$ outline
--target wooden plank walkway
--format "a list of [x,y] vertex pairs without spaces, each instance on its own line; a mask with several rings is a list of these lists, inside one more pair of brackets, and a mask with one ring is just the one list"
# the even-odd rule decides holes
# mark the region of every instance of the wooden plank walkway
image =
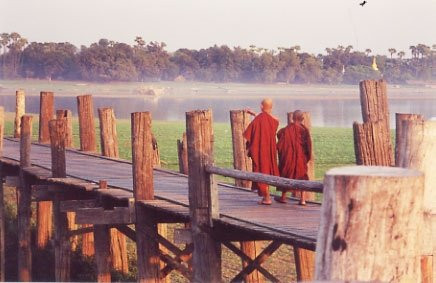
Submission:
[[[257,204],[259,198],[256,193],[221,184],[219,186],[220,220],[232,225],[240,225],[247,229],[265,232],[283,239],[289,239],[289,243],[300,242],[308,248],[314,250],[315,246],[320,216],[320,204],[309,204],[305,207],[300,206],[294,201],[284,204],[274,203],[270,206],[261,206]],[[132,195],[132,166],[130,162],[122,160],[116,160],[72,150],[66,150],[67,176],[96,183],[100,180],[107,180],[109,186],[118,188]],[[154,186],[156,198],[173,204],[164,209],[170,210],[171,208],[188,211],[188,177],[168,170],[154,169]],[[45,145],[33,144],[31,150],[31,159],[32,165],[47,169],[51,169],[50,147]],[[3,157],[14,160],[19,160],[19,141],[12,139],[5,139]]]

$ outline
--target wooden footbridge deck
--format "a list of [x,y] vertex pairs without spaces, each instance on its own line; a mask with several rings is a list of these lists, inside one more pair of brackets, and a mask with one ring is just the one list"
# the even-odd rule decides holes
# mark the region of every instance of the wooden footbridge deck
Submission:
[[[315,203],[309,203],[304,207],[299,205],[295,199],[286,204],[273,203],[271,206],[257,205],[259,198],[256,194],[248,190],[225,184],[218,184],[220,211],[220,218],[215,220],[221,225],[225,225],[233,229],[225,229],[225,238],[232,240],[241,240],[243,235],[248,239],[279,240],[289,244],[294,244],[311,250],[315,250],[315,245],[320,215],[320,205]],[[117,199],[133,199],[133,188],[132,165],[129,161],[109,158],[97,155],[69,149],[66,153],[66,168],[67,176],[76,179],[75,181],[65,180],[64,185],[79,184],[71,187],[81,188],[85,186],[83,182],[89,183],[88,187],[96,189],[97,193]],[[143,201],[144,206],[157,211],[162,214],[163,219],[172,219],[172,222],[189,222],[188,177],[177,172],[156,168],[154,172],[154,188],[156,201]],[[34,169],[27,171],[42,181],[49,179],[51,174],[50,146],[33,143],[31,149],[31,162]],[[20,144],[18,139],[6,138],[4,144],[2,163],[11,166],[15,165],[16,172],[18,172],[20,156]],[[106,180],[111,189],[105,190],[98,190],[98,184],[100,180]],[[40,170],[34,168],[45,169]]]

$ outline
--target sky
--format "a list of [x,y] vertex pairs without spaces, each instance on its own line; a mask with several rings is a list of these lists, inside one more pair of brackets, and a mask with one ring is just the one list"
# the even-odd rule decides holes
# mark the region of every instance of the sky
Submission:
[[205,48],[215,44],[246,47],[253,45],[270,49],[300,45],[302,50],[316,54],[324,52],[326,47],[331,47],[352,45],[355,49],[362,50],[369,48],[378,54],[388,54],[387,49],[392,47],[404,51],[409,55],[409,46],[419,43],[430,45],[436,44],[436,0],[368,0],[364,8],[359,5],[360,0],[181,0],[76,0],[72,1],[60,0],[0,0],[0,32],[17,32],[30,41],[49,42],[71,42],[77,46],[89,44],[103,38],[131,44],[136,36],[141,36],[147,41],[166,42],[168,50],[173,51],[179,48]]

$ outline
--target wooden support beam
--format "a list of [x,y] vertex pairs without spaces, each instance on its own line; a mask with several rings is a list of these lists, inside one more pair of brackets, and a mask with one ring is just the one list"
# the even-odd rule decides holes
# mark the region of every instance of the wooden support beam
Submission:
[[[194,249],[193,244],[187,244],[185,248],[176,254],[173,260],[180,263],[183,262],[187,263],[188,265],[189,274],[192,273],[192,265],[190,264],[192,257],[192,253]],[[161,271],[161,278],[165,278],[172,270],[177,269],[178,271],[178,266],[167,264]],[[193,277],[190,274],[188,278],[189,278]]]
[[16,93],[16,100],[15,111],[14,130],[14,138],[18,138],[20,137],[21,129],[21,117],[26,114],[25,113],[25,94],[24,90],[17,90]]
[[88,233],[93,233],[94,231],[94,227],[90,226],[92,227],[79,228],[75,230],[70,230],[69,232],[69,236],[72,237],[79,235],[85,234]]
[[94,199],[90,199],[88,200],[70,200],[62,201],[60,204],[60,210],[63,212],[74,212],[81,209],[86,208],[93,208],[97,207],[97,201]]
[[436,170],[436,121],[424,121],[418,117],[414,121],[413,116],[405,119],[401,123],[401,134],[399,134],[397,142],[398,148],[397,165],[401,167],[414,169],[422,171],[425,175],[424,198],[424,205],[423,226],[419,229],[423,232],[421,240],[422,245],[421,258],[421,262],[422,282],[431,282],[436,281],[436,267],[434,267],[436,254],[436,233],[432,230],[436,230],[436,223],[432,223],[436,213],[436,190],[435,186],[436,180],[435,170]]
[[[100,225],[94,225],[95,252],[95,257],[97,268],[97,282],[110,282],[111,280],[110,267],[111,269],[111,247],[110,226],[103,224],[104,225],[98,224]],[[99,190],[107,190],[107,181],[101,180],[99,183]]]
[[[238,249],[235,245],[230,242],[223,242],[224,247],[225,246],[238,256],[247,263],[243,268],[244,269],[251,264],[253,264],[257,256],[255,258],[251,258],[251,256],[248,256],[242,249]],[[259,264],[255,264],[255,270],[257,270],[262,276],[262,281],[264,275],[269,281],[274,282],[278,282],[278,279],[268,271],[260,265]],[[250,274],[253,274],[254,270],[253,272]]]
[[[5,282],[5,223],[4,192],[4,182],[3,169],[1,164],[0,167],[0,182],[0,281]],[[4,130],[5,120],[4,111],[4,107],[0,106],[0,158],[3,154],[3,148]]]
[[420,268],[421,225],[423,209],[424,177],[422,173],[415,170],[391,167],[365,166],[351,166],[328,170],[325,179],[325,189],[321,211],[321,221],[317,239],[315,279],[320,281],[327,280],[399,282],[421,282]]
[[[154,199],[153,176],[153,154],[151,124],[151,114],[148,112],[137,112],[131,114],[132,155],[133,185],[133,189],[135,201],[148,200]],[[153,215],[145,213],[137,203],[136,208],[136,233],[138,272],[137,278],[139,282],[158,282],[160,279],[160,273],[159,246],[157,242],[150,240],[158,235],[157,224],[153,219]],[[152,234],[146,232],[146,230],[152,231]]]
[[184,132],[182,138],[177,140],[178,159],[179,167],[179,172],[186,175],[188,174],[188,162],[187,147],[186,132]]
[[20,145],[20,184],[17,189],[18,203],[18,218],[17,216],[18,224],[18,277],[19,281],[32,281],[31,273],[32,275],[31,232],[31,185],[22,169],[31,166],[30,153],[31,149],[32,127],[32,116],[28,115],[21,116]]
[[[230,118],[232,134],[233,161],[234,169],[250,172],[252,172],[252,163],[251,159],[248,155],[248,151],[243,134],[245,130],[248,126],[251,120],[251,116],[246,110],[230,110]],[[256,243],[255,241],[248,241],[246,242],[241,242],[241,250],[252,259],[254,259],[260,250],[260,243]],[[263,277],[261,273],[256,270],[253,273],[248,275],[244,278],[245,282],[264,282]],[[252,181],[235,179],[235,186],[246,188],[250,190]],[[248,262],[241,258],[243,267],[247,266]]]
[[[115,114],[113,108],[99,108],[98,110],[100,126],[100,131],[101,151],[103,156],[119,158],[119,150]],[[126,239],[124,235],[112,227],[110,230],[110,237],[111,243],[110,247],[111,255],[111,262],[112,266],[115,270],[120,271],[125,274],[127,274],[129,270],[128,266],[127,249]]]
[[209,232],[213,224],[212,220],[219,217],[219,208],[217,188],[214,182],[214,176],[206,171],[206,165],[213,165],[213,138],[212,115],[211,110],[197,111],[186,112],[186,123],[188,148],[189,178],[189,197],[192,232],[194,247],[193,257],[194,273],[194,281],[199,282],[219,282],[222,280],[221,275],[221,249],[220,242],[215,239]]
[[[53,227],[52,221],[53,217],[52,210],[52,201],[41,201],[37,203],[37,246],[40,250],[46,248],[52,236]],[[53,92],[40,92],[40,104],[39,127],[39,135],[38,142],[46,144],[50,143],[49,122],[51,120],[54,118],[54,97]]]
[[[162,261],[169,267],[173,270],[177,270],[179,272],[189,280],[192,281],[192,274],[188,267],[185,266],[176,260],[172,258],[168,255],[164,254],[160,254],[159,256]],[[158,279],[162,280],[165,278],[164,275],[166,276],[169,274],[166,272],[164,273],[162,273],[160,278]]]
[[103,225],[126,224],[131,224],[135,223],[135,209],[132,207],[115,207],[112,209],[107,210],[102,207],[95,208],[84,208],[76,210],[76,224],[94,224]]
[[[80,95],[82,96],[77,96],[77,100],[79,124],[80,148],[82,151],[95,152],[97,151],[96,136],[94,122],[94,115],[93,100],[91,95]],[[82,237],[82,253],[86,256],[90,256],[94,255],[94,241],[93,234],[87,234]],[[84,228],[88,225],[84,224]]]
[[136,242],[136,231],[130,228],[129,226],[125,225],[113,225],[114,229],[115,228],[126,236],[131,240],[135,242]]
[[[272,241],[258,256],[239,273],[230,281],[233,282],[241,282],[243,278],[245,275],[250,273],[255,269],[261,267],[261,264],[267,260],[282,244],[281,242],[277,241]],[[272,280],[273,282],[277,282],[277,280]]]
[[[61,211],[61,204],[60,193],[56,193],[53,205],[53,209],[55,232],[55,280],[59,282],[70,281],[70,260],[71,245],[69,237],[69,231],[67,214]],[[65,142],[67,129],[65,120],[60,119],[58,120],[53,120],[49,122],[49,126],[51,146],[51,160],[52,176],[55,178],[66,178],[66,173]]]
[[265,183],[274,186],[279,186],[285,188],[304,190],[305,191],[323,193],[323,183],[315,181],[297,180],[263,174],[261,173],[247,172],[233,169],[216,167],[212,165],[206,165],[205,170],[207,173],[220,175],[223,176],[235,178],[248,180]]

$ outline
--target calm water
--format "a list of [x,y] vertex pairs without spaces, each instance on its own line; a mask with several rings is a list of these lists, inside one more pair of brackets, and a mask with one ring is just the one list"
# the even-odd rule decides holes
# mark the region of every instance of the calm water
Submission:
[[[348,86],[333,87],[329,86],[298,86],[264,85],[224,84],[165,83],[153,84],[154,88],[164,89],[164,94],[156,98],[151,97],[140,94],[140,90],[148,84],[133,83],[119,84],[91,84],[87,85],[69,82],[51,83],[35,81],[30,82],[12,82],[0,81],[0,105],[4,106],[7,111],[14,111],[15,103],[14,90],[20,87],[24,88],[26,92],[26,112],[31,113],[39,113],[39,98],[38,94],[40,90],[51,90],[55,92],[55,104],[57,109],[63,108],[72,110],[76,114],[76,95],[83,93],[91,93],[95,95],[94,102],[95,108],[107,106],[114,107],[117,118],[129,118],[131,112],[140,111],[151,111],[154,120],[184,120],[184,113],[188,110],[213,108],[215,122],[227,122],[229,118],[229,110],[248,107],[258,111],[260,101],[265,95],[270,97],[275,101],[274,112],[285,123],[286,113],[293,110],[300,109],[311,112],[313,126],[351,127],[353,121],[361,121],[361,116],[358,92],[358,87]],[[394,113],[422,113],[428,118],[436,116],[436,89],[428,87],[417,88],[407,87],[398,87],[389,89],[390,109],[392,122],[394,126]]]

